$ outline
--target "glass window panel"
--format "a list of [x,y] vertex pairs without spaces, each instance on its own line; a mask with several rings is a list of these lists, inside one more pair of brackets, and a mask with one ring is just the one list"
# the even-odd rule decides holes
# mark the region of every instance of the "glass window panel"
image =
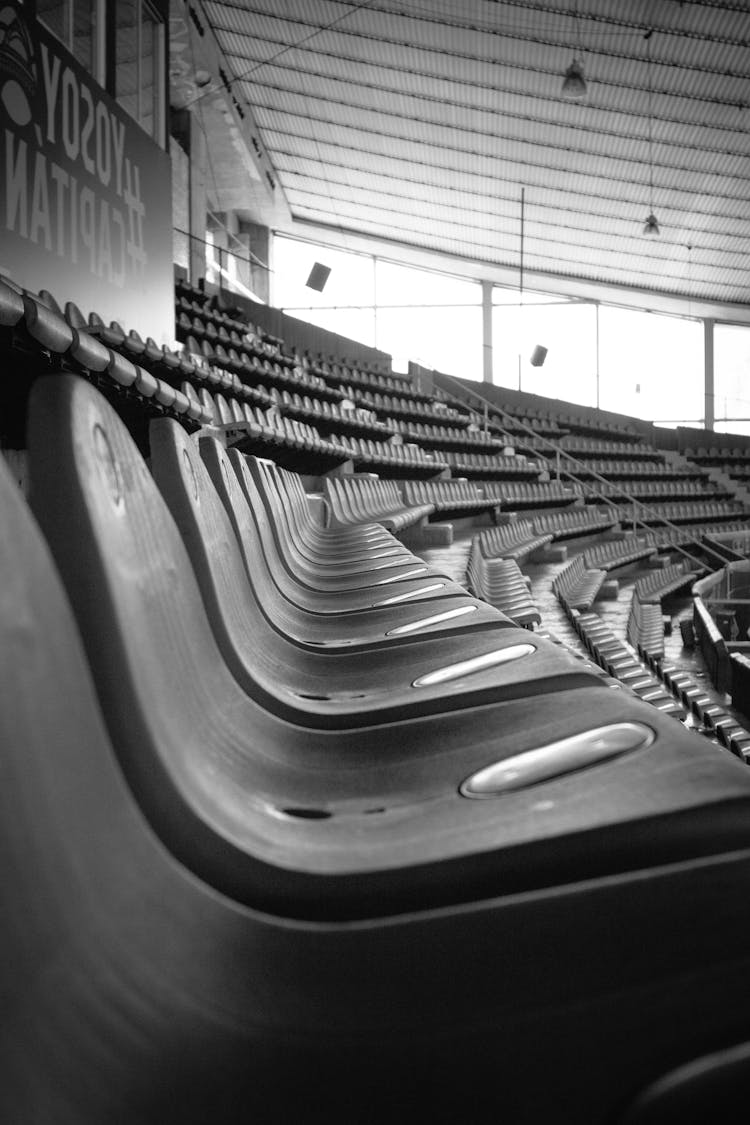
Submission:
[[714,330],[714,405],[715,427],[718,431],[720,421],[735,417],[750,418],[750,327],[716,324]]
[[[289,311],[296,310],[293,314],[313,323],[321,323],[307,315],[308,311],[326,309],[333,312],[367,306],[371,309],[374,303],[373,257],[335,250],[278,236],[274,241],[274,304]],[[307,287],[306,283],[315,262],[327,266],[331,271],[322,292]]]
[[376,289],[378,306],[432,306],[481,305],[481,287],[477,282],[444,274],[397,264],[378,259],[376,265]]
[[95,3],[90,0],[74,0],[73,13],[73,41],[72,48],[74,56],[90,73],[94,74],[94,55]]
[[156,101],[154,54],[155,46],[155,22],[153,18],[144,6],[141,30],[140,65],[141,70],[140,81],[140,123],[150,136],[154,135]]
[[[493,344],[494,380],[499,385],[518,389],[519,385],[524,391],[583,405],[596,406],[596,310],[594,305],[567,302],[559,298],[543,297],[535,304],[518,304],[519,295],[506,292],[513,299],[496,304],[493,310]],[[538,346],[548,349],[541,366],[533,366],[529,360]]]
[[116,15],[116,63],[115,86],[118,103],[132,116],[138,121],[138,0],[119,0],[114,7]]
[[426,308],[403,307],[399,308],[379,307],[377,311],[377,347],[393,356],[394,368],[400,371],[407,371],[409,359],[429,369],[471,380],[482,380],[482,331],[481,308],[461,306]]
[[37,15],[48,29],[67,45],[69,37],[69,6],[70,0],[37,0]]
[[697,421],[702,419],[704,410],[703,329],[701,322],[639,311],[600,306],[600,408],[664,424],[680,417]]

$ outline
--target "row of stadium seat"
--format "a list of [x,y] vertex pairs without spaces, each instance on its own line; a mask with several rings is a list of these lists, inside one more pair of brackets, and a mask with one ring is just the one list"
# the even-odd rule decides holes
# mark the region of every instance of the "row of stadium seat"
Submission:
[[479,548],[486,558],[502,558],[515,560],[519,564],[536,551],[548,545],[553,539],[552,532],[537,533],[531,520],[517,519],[504,524],[480,531],[476,537]]
[[[555,409],[534,408],[527,404],[517,404],[506,402],[501,407],[507,414],[520,418],[529,424],[536,422],[548,424],[555,433],[565,431],[575,434],[617,439],[632,443],[640,442],[640,435],[618,424],[604,420],[600,417],[577,415]],[[506,426],[507,418],[494,416],[501,426]]]
[[480,454],[465,452],[445,452],[445,458],[450,467],[459,475],[472,478],[497,479],[520,478],[532,481],[538,480],[541,469],[537,462],[528,460],[523,456],[506,456],[500,453],[490,454]]
[[655,674],[634,653],[623,638],[616,636],[612,629],[596,613],[573,610],[569,617],[578,635],[593,659],[612,677],[618,681],[624,688],[666,716],[682,721],[686,716],[685,706],[667,689],[659,676]]
[[750,464],[750,450],[746,447],[720,446],[714,445],[710,447],[684,447],[683,454],[686,458],[700,463],[715,464],[727,463]]
[[480,490],[471,482],[458,480],[423,481],[404,481],[402,486],[405,502],[410,505],[431,504],[439,515],[457,518],[494,512],[498,507],[497,499],[487,494],[487,490]]
[[177,337],[182,340],[190,338],[211,348],[235,349],[249,359],[263,362],[268,361],[285,368],[299,367],[294,357],[286,355],[278,346],[263,339],[251,325],[236,322],[228,328],[222,323],[218,328],[212,319],[204,319],[198,315],[189,315],[183,311],[178,314],[175,327]]
[[690,568],[685,559],[637,579],[634,589],[641,603],[660,603],[666,598],[683,590],[697,579],[701,571],[698,567]]
[[606,579],[606,570],[599,568],[590,568],[586,565],[583,554],[579,554],[554,576],[552,589],[571,620],[575,611],[580,612],[589,610],[598,596]]
[[347,526],[373,521],[391,532],[397,533],[422,521],[434,512],[435,506],[431,503],[417,505],[405,504],[394,482],[372,478],[368,476],[347,474],[339,477],[327,477],[324,482],[325,496],[329,513],[329,521],[332,526]]
[[598,568],[609,571],[655,555],[656,549],[651,536],[647,533],[642,536],[625,535],[620,538],[586,548],[583,553],[586,566],[590,568]]
[[662,454],[643,441],[611,440],[602,440],[594,438],[587,438],[576,435],[562,436],[558,444],[564,450],[580,459],[585,460],[590,458],[605,459],[611,458],[621,461],[627,459],[638,461],[650,461],[661,462],[665,459]]
[[309,374],[300,367],[283,366],[277,359],[263,358],[251,354],[240,346],[230,346],[226,348],[221,344],[212,345],[206,339],[200,342],[192,335],[186,335],[183,340],[185,350],[189,356],[211,368],[218,368],[240,378],[244,382],[252,386],[260,382],[284,389],[304,390],[309,394],[338,401],[345,397],[343,392],[329,387],[315,376]]
[[461,429],[451,426],[427,424],[389,417],[386,423],[406,438],[413,440],[432,448],[463,450],[496,448],[499,452],[503,447],[503,443],[494,434],[476,429],[471,430]]
[[404,477],[427,478],[434,476],[447,468],[446,462],[442,460],[439,454],[433,455],[416,445],[380,442],[345,434],[336,435],[337,443],[344,448],[355,465],[367,471],[394,477]]
[[352,410],[316,397],[304,396],[286,389],[279,391],[275,386],[269,389],[271,399],[279,411],[290,416],[313,422],[319,430],[324,429],[377,439],[388,440],[394,432],[388,425],[377,420],[371,412],[358,409]]
[[542,508],[573,505],[580,501],[581,495],[580,486],[558,481],[527,482],[515,481],[492,482],[485,483],[483,490],[486,497],[496,499],[502,508],[509,510],[529,508]]
[[469,425],[470,420],[468,416],[450,407],[423,400],[365,391],[355,391],[352,397],[358,403],[368,409],[377,411],[382,415],[408,422],[413,420],[417,422],[427,419],[441,425],[451,424],[455,426]]
[[[32,505],[46,544],[8,472],[0,468],[2,632],[8,660],[0,685],[0,742],[4,747],[0,826],[5,911],[2,1044],[9,1054],[0,1100],[7,1121],[127,1121],[390,1120],[414,1097],[434,1115],[466,1116],[466,1073],[483,1092],[502,1084],[505,1109],[522,1111],[550,1121],[584,1056],[593,1076],[575,1095],[577,1120],[602,1120],[652,1077],[654,1038],[674,1048],[689,1013],[707,1037],[719,1033],[718,999],[735,997],[744,977],[722,931],[693,942],[690,918],[716,901],[713,875],[730,903],[742,901],[750,785],[745,769],[566,652],[469,597],[374,525],[324,530],[312,520],[300,479],[205,436],[199,447],[171,417],[151,426],[151,471],[105,400],[81,378],[51,372],[32,389],[28,442]],[[554,1044],[538,1083],[539,1043]]]
[[662,660],[665,654],[665,630],[660,601],[642,601],[637,588],[633,590],[626,630],[626,636],[629,644],[645,659]]
[[[676,524],[685,523],[698,523],[736,521],[750,513],[746,513],[741,503],[734,501],[703,501],[681,502],[674,501],[645,505],[638,502],[637,511],[637,518],[640,522],[648,524],[657,524],[664,519]],[[622,505],[621,523],[626,526],[632,523],[631,513],[627,505]]]
[[603,476],[613,478],[643,478],[660,480],[664,479],[689,477],[701,479],[705,479],[705,471],[695,466],[674,464],[650,460],[640,462],[636,460],[598,459],[587,459],[586,462],[575,468],[575,475],[584,478],[596,472]]
[[308,357],[308,366],[311,371],[331,385],[342,385],[352,389],[400,395],[418,402],[432,402],[436,395],[422,393],[408,380],[369,368],[322,358]]
[[731,495],[728,489],[714,482],[683,479],[645,480],[627,479],[605,484],[595,480],[590,483],[587,498],[595,499],[599,495],[605,496],[617,503],[628,503],[628,497],[623,495],[623,491],[636,499],[647,500],[654,498],[664,499],[677,498],[701,498],[708,499],[726,497]]
[[524,576],[515,560],[499,558],[487,558],[479,547],[478,536],[473,536],[466,571],[468,588],[477,596],[500,610],[518,625],[530,629],[541,623],[541,616],[531,594],[529,580]]
[[604,531],[615,528],[620,518],[618,510],[610,506],[603,505],[595,506],[582,506],[574,506],[563,512],[548,512],[534,517],[534,531],[538,534],[551,533],[555,541],[589,535],[596,531]]

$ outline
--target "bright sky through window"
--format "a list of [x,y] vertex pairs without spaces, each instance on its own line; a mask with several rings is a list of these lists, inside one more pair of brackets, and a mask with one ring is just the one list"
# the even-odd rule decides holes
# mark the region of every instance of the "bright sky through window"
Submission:
[[[493,375],[496,385],[522,389],[532,393],[655,421],[663,425],[701,425],[705,409],[703,323],[698,319],[666,315],[524,291],[522,302],[518,290],[496,286],[493,290]],[[482,380],[482,312],[479,282],[395,263],[371,255],[332,249],[278,235],[275,242],[273,303],[294,316],[391,354],[395,371],[406,371],[410,360],[432,369],[471,380]],[[724,419],[738,418],[736,432],[748,432],[741,419],[750,419],[750,328],[715,325],[715,412],[718,428],[733,429]],[[304,284],[316,260],[332,269],[323,293],[307,288]],[[532,366],[529,359],[537,344],[548,350],[543,365]]]

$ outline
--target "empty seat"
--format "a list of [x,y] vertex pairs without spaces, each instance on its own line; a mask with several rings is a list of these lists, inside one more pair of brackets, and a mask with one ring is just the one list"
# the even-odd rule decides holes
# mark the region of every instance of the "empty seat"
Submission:
[[[87,661],[49,557],[15,487],[1,465],[0,628],[9,658],[0,685],[0,742],[3,748],[0,832],[4,916],[1,1110],[5,1121],[79,1122],[124,1119],[171,1125],[252,1118],[346,1122],[360,1097],[384,1120],[416,1094],[433,1110],[459,1110],[454,1066],[469,1067],[484,1091],[500,1079],[510,1092],[529,1087],[541,1045],[554,1045],[547,1074],[556,1092],[586,1048],[601,1080],[583,1115],[590,1120],[633,1065],[630,1044],[600,1031],[632,1026],[639,1069],[650,1065],[655,1033],[672,1053],[688,1012],[714,1035],[717,985],[734,997],[742,967],[727,950],[725,921],[744,922],[749,781],[746,769],[621,692],[581,690],[535,701],[476,709],[469,747],[452,717],[430,724],[426,739],[397,739],[395,727],[340,745],[289,729],[282,760],[277,741],[228,680],[195,612],[197,603],[165,509],[158,535],[138,522],[138,495],[144,476],[120,476],[120,447],[107,417],[88,395],[66,405],[67,381],[54,379],[33,399],[31,432],[32,486],[86,637]],[[604,764],[472,801],[457,789],[499,760],[601,729],[643,737],[639,747]],[[691,995],[663,986],[665,949],[676,986],[689,972]],[[697,936],[689,921],[713,904],[714,924]],[[331,1086],[320,1108],[309,1092],[320,1080]],[[636,999],[622,986],[623,974],[642,983]],[[74,460],[78,460],[86,495],[76,499]],[[94,696],[87,664],[95,666],[99,701]],[[655,957],[661,969],[657,986],[648,969]],[[508,1045],[498,1063],[497,1034]]]
[[[333,614],[314,618],[315,635],[327,637],[326,647],[314,652],[283,634],[283,626],[291,621],[299,634],[310,628],[309,615],[280,603],[280,595],[269,579],[261,549],[251,551],[254,566],[247,572],[231,524],[193,442],[175,423],[152,426],[152,468],[184,537],[221,652],[241,686],[268,708],[301,725],[341,727],[442,710],[586,683],[579,665],[546,643],[529,645],[526,637],[511,628],[499,628],[496,634],[451,638],[421,637],[418,631],[409,634],[410,644],[388,644],[389,633],[406,619],[427,618],[462,601],[453,598],[432,609],[408,610],[403,601],[361,614]],[[361,617],[372,623],[382,619],[380,651],[352,652],[340,638],[349,627],[362,630]],[[508,624],[498,614],[498,627]]]

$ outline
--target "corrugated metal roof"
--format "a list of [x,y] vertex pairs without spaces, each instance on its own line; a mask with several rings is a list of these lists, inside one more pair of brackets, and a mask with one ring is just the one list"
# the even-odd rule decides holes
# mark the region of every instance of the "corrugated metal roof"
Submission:
[[[235,94],[250,104],[294,218],[486,262],[517,262],[520,192],[525,188],[525,245],[529,268],[586,281],[639,286],[698,299],[744,304],[750,297],[750,11],[710,4],[659,4],[611,0],[371,0],[359,5],[327,0],[243,0],[242,4],[205,0],[204,9],[228,62]],[[587,98],[574,104],[561,96],[562,75],[575,56],[583,63]],[[642,237],[642,224],[652,205],[662,230],[659,240]]]

